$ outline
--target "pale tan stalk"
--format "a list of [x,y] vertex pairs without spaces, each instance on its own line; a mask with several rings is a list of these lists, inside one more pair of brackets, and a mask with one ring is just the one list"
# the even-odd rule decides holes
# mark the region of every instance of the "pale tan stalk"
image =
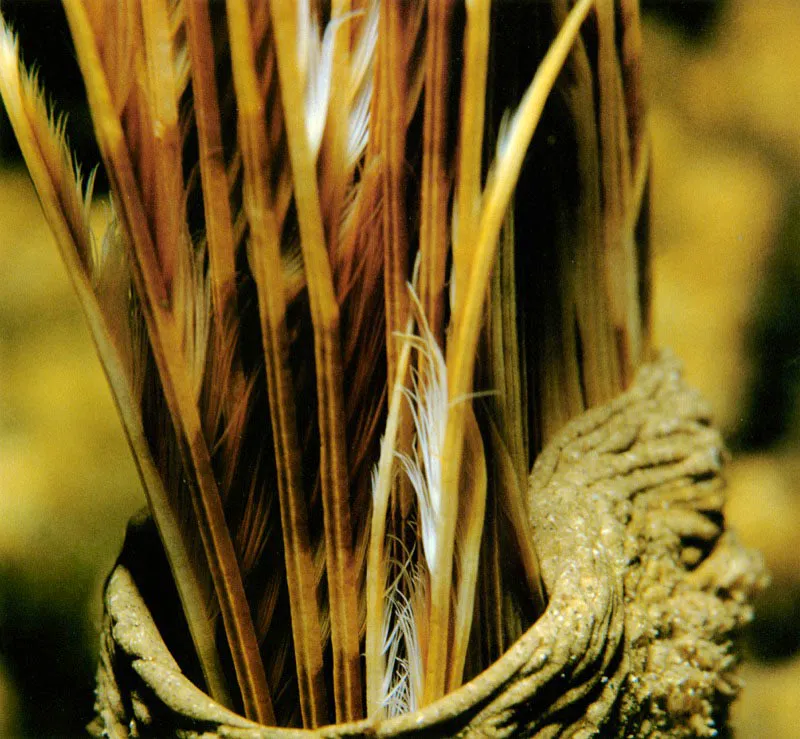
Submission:
[[447,684],[448,692],[454,690],[462,684],[465,664],[474,614],[475,594],[479,567],[481,543],[485,517],[487,486],[487,472],[484,448],[479,427],[472,411],[466,418],[465,440],[459,501],[458,542],[457,552],[458,570],[456,600],[454,611],[453,653],[450,661]]
[[443,475],[442,506],[436,566],[432,569],[430,631],[438,637],[431,641],[426,668],[424,704],[428,704],[444,695],[448,658],[449,624],[450,618],[449,599],[452,582],[453,548],[458,507],[459,472],[463,453],[466,418],[471,406],[468,402],[453,402],[471,393],[477,342],[482,322],[481,313],[495,257],[500,229],[520,173],[525,154],[549,94],[594,0],[579,0],[569,15],[539,67],[514,116],[506,143],[487,184],[473,248],[469,249],[471,265],[467,284],[456,288],[464,290],[462,308],[456,317],[451,341],[448,345],[447,360],[449,392],[452,404],[449,413],[443,455]]
[[420,298],[432,333],[440,345],[444,347],[444,295],[449,226],[448,220],[449,178],[446,165],[447,105],[448,96],[450,23],[452,14],[452,0],[428,0],[427,50],[425,60],[425,85],[421,187],[420,253],[422,260],[420,270]]
[[[373,136],[380,161],[384,292],[387,378],[395,378],[398,350],[394,337],[403,328],[409,315],[408,276],[408,240],[406,202],[406,149],[407,129],[415,109],[424,75],[424,67],[419,64],[418,83],[412,74],[410,52],[420,31],[423,3],[415,5],[390,2],[380,5],[379,30],[374,97]],[[412,507],[413,494],[405,478],[397,480],[397,495],[392,496],[393,504],[397,505],[397,514],[405,520]],[[410,415],[401,410],[398,450],[405,453],[410,447],[413,429]]]
[[[178,591],[198,658],[210,693],[219,702],[232,706],[216,646],[213,624],[209,616],[209,594],[198,572],[198,562],[190,555],[186,537],[151,456],[137,402],[132,394],[131,379],[124,357],[124,347],[119,346],[108,318],[104,314],[92,286],[90,273],[91,237],[84,208],[89,205],[78,201],[78,193],[63,140],[56,139],[42,101],[30,80],[22,81],[15,45],[0,19],[0,92],[39,198],[85,316],[103,368],[111,389],[154,520],[159,531]],[[55,166],[58,156],[63,166]]]
[[122,217],[131,251],[134,283],[141,300],[151,345],[168,407],[176,430],[185,467],[194,479],[190,489],[197,525],[209,565],[247,715],[261,721],[271,721],[272,710],[251,616],[235,554],[225,519],[207,445],[203,435],[192,383],[182,351],[180,318],[174,315],[168,280],[162,272],[146,219],[141,193],[135,178],[118,115],[114,107],[86,9],[80,0],[65,0],[65,8],[86,88],[99,145],[113,189],[118,194]]
[[[205,229],[213,307],[218,332],[234,337],[238,333],[239,323],[236,280],[236,243],[223,148],[210,12],[208,0],[193,0],[185,4],[187,37],[192,81],[192,102],[197,128],[199,156],[198,160],[202,187]],[[230,368],[230,378],[222,399],[227,419],[245,417],[239,411],[246,392],[246,383],[239,354],[233,356]],[[235,460],[239,440],[236,433],[226,433],[223,438],[225,460]],[[223,499],[227,499],[235,466],[235,461],[223,475],[220,483]]]
[[630,158],[632,170],[637,171],[643,153],[642,147],[647,145],[647,128],[644,124],[644,92],[642,88],[642,48],[643,42],[639,0],[620,0],[619,11],[622,23],[620,32],[621,62],[626,109],[627,128],[630,145]]
[[650,175],[651,163],[651,145],[649,137],[644,135],[640,143],[640,152],[632,178],[632,191],[631,204],[625,226],[626,233],[634,234],[637,222],[643,210],[647,205],[646,198]]
[[[562,86],[564,100],[574,125],[576,176],[581,188],[580,201],[570,210],[575,226],[556,236],[555,247],[560,254],[558,298],[552,289],[547,303],[552,306],[541,330],[539,357],[534,360],[538,373],[536,411],[538,419],[536,445],[546,444],[567,421],[588,408],[608,401],[621,390],[619,364],[613,327],[610,321],[609,299],[603,279],[597,279],[607,271],[603,231],[600,155],[601,143],[598,138],[595,81],[596,72],[584,42],[577,42],[569,59],[568,83]],[[561,22],[567,15],[568,2],[564,0],[556,9],[556,18]],[[579,344],[581,348],[579,359],[576,348]],[[564,305],[562,310],[555,308],[557,304]]]
[[457,314],[469,271],[470,256],[467,252],[477,228],[480,211],[481,187],[481,167],[483,152],[486,85],[488,66],[491,0],[466,0],[466,24],[463,48],[464,54],[460,108],[459,145],[457,168],[455,214],[457,225],[457,233],[453,248],[453,271],[456,287],[456,305],[450,307]]
[[488,530],[484,536],[489,538],[486,543],[488,550],[484,562],[488,571],[483,579],[486,584],[483,595],[485,602],[481,604],[484,615],[484,622],[478,627],[487,630],[481,635],[485,646],[485,662],[478,667],[482,669],[489,666],[505,652],[505,636],[503,614],[504,574],[500,543],[501,528],[497,498],[493,496],[491,503],[492,507],[488,519]]
[[320,621],[312,552],[307,523],[308,514],[303,491],[293,387],[288,361],[289,343],[286,326],[286,306],[281,266],[279,230],[269,196],[268,158],[263,99],[260,93],[251,43],[250,22],[247,5],[239,0],[229,0],[227,7],[233,71],[238,107],[238,121],[245,179],[245,205],[250,225],[250,241],[248,253],[258,293],[268,392],[277,471],[281,518],[301,712],[305,727],[316,727],[327,722],[327,704],[325,692]]
[[[383,651],[383,619],[386,582],[385,544],[386,522],[391,491],[394,485],[394,466],[401,421],[404,392],[403,378],[407,375],[413,341],[405,340],[398,356],[397,373],[393,381],[388,413],[376,475],[377,487],[373,491],[373,506],[367,564],[366,593],[366,639],[365,643],[366,667],[367,715],[372,718],[382,715],[382,686],[385,670],[385,661]],[[409,320],[406,333],[410,334],[411,324]]]
[[339,311],[326,244],[316,173],[316,161],[309,146],[304,117],[304,87],[297,64],[296,4],[288,0],[275,0],[271,5],[279,75],[302,247],[314,333],[319,429],[321,442],[320,468],[333,653],[334,693],[337,721],[355,720],[363,715],[362,683],[360,659],[356,577],[349,495],[342,369],[339,328]]
[[517,308],[515,254],[515,234],[513,209],[508,210],[502,229],[498,249],[497,263],[492,278],[488,343],[491,358],[489,386],[498,393],[492,398],[497,414],[497,425],[503,432],[519,485],[523,486],[529,470],[527,447],[528,440],[524,436],[522,397],[521,363],[517,325]]
[[[637,246],[636,261],[638,274],[636,288],[637,296],[636,313],[629,317],[630,323],[638,333],[639,338],[638,357],[639,362],[645,361],[650,348],[651,304],[652,296],[652,269],[648,242],[641,243],[642,237],[637,232],[642,222],[646,224],[650,209],[651,140],[645,131],[638,142],[638,153],[633,174],[632,194],[630,209],[626,219],[625,233]],[[639,324],[635,325],[636,315],[639,319]]]

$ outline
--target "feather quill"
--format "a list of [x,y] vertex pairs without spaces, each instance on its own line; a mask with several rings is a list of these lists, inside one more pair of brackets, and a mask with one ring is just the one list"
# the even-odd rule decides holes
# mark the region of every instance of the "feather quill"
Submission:
[[388,575],[386,539],[387,516],[395,475],[396,452],[404,393],[403,379],[406,375],[411,357],[412,342],[405,339],[400,350],[384,434],[381,440],[379,460],[372,479],[373,504],[367,566],[366,597],[366,639],[365,643],[366,673],[367,716],[371,718],[380,715],[385,705],[386,665],[383,634],[384,595]]
[[[481,311],[493,265],[500,228],[522,166],[524,156],[549,94],[594,0],[580,0],[574,7],[545,56],[510,123],[507,139],[499,142],[500,155],[491,171],[482,199],[480,217],[473,247],[468,249],[471,263],[468,278],[464,286],[447,351],[447,365],[450,399],[462,398],[472,390],[475,354],[481,323]],[[432,571],[430,629],[437,635],[428,654],[425,683],[425,703],[429,704],[444,695],[448,658],[449,611],[460,465],[464,446],[465,425],[469,404],[463,403],[451,406],[443,453],[443,502],[436,567]]]
[[[78,0],[67,0],[65,7],[84,79],[100,148],[113,188],[119,195],[122,219],[130,248],[136,292],[140,296],[153,354],[167,403],[177,434],[184,466],[192,476],[191,495],[197,523],[220,608],[247,714],[262,720],[270,720],[272,711],[263,668],[258,652],[251,616],[229,531],[225,522],[221,501],[183,353],[181,331],[170,289],[173,274],[163,271],[149,225],[145,220],[146,208],[132,165],[119,117],[113,105],[108,83],[85,6]],[[155,233],[165,233],[165,225]]]
[[235,247],[230,200],[218,194],[228,192],[228,183],[224,161],[218,93],[214,67],[215,58],[211,27],[210,8],[205,0],[186,3],[188,40],[191,65],[193,102],[198,131],[200,171],[204,198],[204,218],[208,247],[215,314],[219,326],[225,326],[236,317],[236,282]]
[[0,91],[46,215],[84,312],[100,359],[112,390],[133,456],[172,570],[206,682],[212,695],[226,706],[231,703],[216,647],[212,622],[208,608],[209,592],[172,499],[168,494],[149,449],[144,430],[132,373],[131,340],[127,333],[127,296],[128,274],[119,239],[114,237],[111,226],[104,250],[94,253],[87,210],[91,197],[90,187],[84,194],[67,152],[61,127],[53,125],[35,81],[23,73],[19,62],[16,42],[0,19]]
[[249,13],[244,3],[231,0],[228,4],[228,18],[233,54],[233,69],[239,112],[238,118],[245,176],[245,202],[251,233],[248,255],[257,287],[277,470],[280,507],[301,709],[304,723],[312,727],[324,724],[327,711],[322,668],[322,645],[308,529],[306,503],[303,499],[300,466],[300,448],[296,425],[291,377],[288,365],[288,339],[286,327],[286,305],[280,277],[279,231],[274,212],[268,200],[268,155],[262,127],[263,109],[249,39],[251,35]]
[[[260,722],[311,727],[363,718],[378,721],[431,704],[494,661],[545,606],[524,496],[525,478],[538,445],[571,413],[606,399],[630,376],[645,343],[640,307],[646,304],[646,255],[635,251],[647,190],[649,151],[640,114],[638,9],[634,0],[553,0],[545,26],[557,34],[513,112],[495,115],[516,99],[516,77],[507,84],[502,68],[525,60],[496,44],[506,9],[493,13],[491,0],[355,0],[228,0],[218,8],[207,0],[64,0],[117,215],[101,247],[93,243],[87,225],[88,200],[64,145],[62,124],[52,122],[34,80],[22,74],[13,37],[0,25],[0,89],[92,332],[171,564],[209,690],[216,699],[232,706],[214,637],[226,638],[246,715]],[[576,179],[584,189],[573,229],[556,233],[559,310],[533,315],[537,302],[518,292],[518,271],[530,264],[512,202],[519,183],[536,197],[549,195],[522,166],[549,95],[566,64],[570,81],[548,111],[563,108],[574,127]],[[598,57],[590,60],[580,32],[591,10]]]
[[383,159],[382,174],[384,281],[388,377],[394,377],[397,361],[397,348],[392,338],[405,325],[408,312],[408,300],[406,286],[409,274],[405,203],[405,152],[407,127],[414,110],[413,72],[408,63],[417,40],[419,26],[414,21],[421,16],[422,3],[405,12],[402,3],[382,3],[380,11],[376,92],[378,120],[376,124]]
[[316,172],[315,141],[309,139],[302,113],[305,107],[303,97],[304,81],[297,66],[299,61],[296,10],[294,3],[276,1],[271,4],[275,43],[299,226],[314,334],[320,450],[320,470],[333,649],[334,699],[337,720],[345,721],[359,718],[363,712],[361,670],[359,653],[352,525],[348,484],[344,404],[339,326],[339,311],[327,249]]
[[[454,219],[458,225],[455,233],[461,237],[453,241],[454,284],[461,290],[466,284],[470,256],[467,252],[469,235],[473,234],[477,226],[480,209],[481,185],[481,167],[483,152],[483,136],[485,109],[486,85],[488,69],[491,0],[467,0],[466,5],[466,24],[464,38],[464,62],[460,103],[460,119],[459,142]],[[452,308],[454,314],[458,313],[458,292]]]

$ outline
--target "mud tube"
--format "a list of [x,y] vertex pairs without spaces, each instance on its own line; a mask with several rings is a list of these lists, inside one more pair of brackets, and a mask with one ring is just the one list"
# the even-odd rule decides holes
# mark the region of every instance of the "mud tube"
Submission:
[[262,727],[222,707],[196,687],[166,645],[143,593],[152,591],[151,572],[132,555],[144,545],[134,531],[107,583],[93,733],[113,737],[166,736],[243,739],[298,737],[437,737],[474,736],[591,737],[714,736],[724,729],[729,706],[739,691],[733,635],[753,616],[749,601],[766,579],[760,556],[740,545],[723,520],[724,485],[720,472],[726,454],[719,433],[710,425],[708,405],[682,381],[679,363],[668,355],[642,368],[632,388],[609,403],[571,421],[538,457],[530,478],[529,511],[549,598],[546,612],[495,664],[461,688],[421,711],[385,721],[364,721],[310,731]]

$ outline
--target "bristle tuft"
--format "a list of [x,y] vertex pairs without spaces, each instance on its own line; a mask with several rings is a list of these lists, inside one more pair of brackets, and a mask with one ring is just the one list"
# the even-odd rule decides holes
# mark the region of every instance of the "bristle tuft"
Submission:
[[[209,692],[218,702],[241,706],[252,721],[312,729],[339,721],[379,720],[424,708],[487,667],[546,606],[525,499],[526,476],[541,443],[572,415],[620,390],[642,350],[633,235],[646,199],[648,151],[642,138],[635,1],[623,0],[619,18],[612,2],[551,0],[546,22],[524,43],[508,43],[503,19],[541,12],[482,0],[272,0],[268,3],[198,0],[63,0],[111,193],[109,228],[98,244],[89,226],[95,171],[84,182],[65,141],[65,120],[51,113],[35,77],[20,68],[17,41],[0,20],[0,91],[108,376],[173,574]],[[573,181],[524,164],[546,147],[559,152],[581,136]],[[564,193],[551,187],[583,195],[576,238],[549,233],[573,218],[575,205],[536,221]],[[599,74],[581,31],[592,10],[592,50],[622,64]],[[551,91],[563,85],[545,132],[534,138]],[[537,269],[557,262],[556,287],[548,294]],[[572,119],[566,136],[549,136],[563,108]],[[559,237],[570,243],[569,260],[559,253]],[[217,641],[232,663],[223,669]]]

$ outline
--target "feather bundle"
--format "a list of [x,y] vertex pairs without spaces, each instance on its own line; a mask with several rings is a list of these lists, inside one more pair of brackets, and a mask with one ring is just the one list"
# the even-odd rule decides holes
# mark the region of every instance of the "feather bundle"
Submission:
[[[92,178],[85,187],[34,80],[21,69],[12,33],[0,25],[0,91],[97,345],[178,590],[206,687],[215,699],[264,724],[308,727],[396,715],[432,703],[490,665],[544,609],[545,597],[525,507],[526,476],[537,451],[566,418],[622,389],[644,349],[645,252],[632,249],[646,191],[647,153],[638,83],[637,10],[632,0],[561,0],[520,6],[481,0],[273,0],[269,4],[210,0],[64,0],[110,190],[114,215],[102,245],[94,245],[86,221]],[[554,178],[541,165],[552,139],[576,166]],[[519,27],[538,29],[530,44],[519,42]]]

